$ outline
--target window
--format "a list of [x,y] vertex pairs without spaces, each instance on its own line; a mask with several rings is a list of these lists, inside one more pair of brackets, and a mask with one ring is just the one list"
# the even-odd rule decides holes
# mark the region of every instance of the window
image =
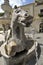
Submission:
[[43,13],[43,9],[41,9],[40,12]]

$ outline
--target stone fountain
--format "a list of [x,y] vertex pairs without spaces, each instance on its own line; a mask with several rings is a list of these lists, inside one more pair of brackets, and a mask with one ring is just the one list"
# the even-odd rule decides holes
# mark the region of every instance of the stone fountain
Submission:
[[[6,36],[6,41],[1,45],[1,47],[0,47],[0,51],[3,58],[3,65],[20,65],[21,64],[21,65],[26,65],[27,60],[30,59],[30,57],[32,57],[32,55],[34,56],[35,55],[35,45],[37,47],[37,42],[36,41],[34,41],[34,39],[32,37],[29,37],[29,36],[28,37],[25,35],[25,33],[24,33],[25,23],[22,22],[26,21],[27,18],[28,17],[27,12],[16,6],[15,6],[15,8],[12,14],[11,25],[10,25],[10,33],[8,32],[8,35]],[[7,0],[4,0],[7,1]],[[7,3],[8,3],[8,2]],[[5,6],[5,5],[4,5]],[[2,7],[3,7],[3,6]],[[4,9],[4,8],[3,8]],[[8,11],[8,10],[7,10]],[[9,31],[9,30],[8,30]],[[36,45],[35,44],[36,44]]]

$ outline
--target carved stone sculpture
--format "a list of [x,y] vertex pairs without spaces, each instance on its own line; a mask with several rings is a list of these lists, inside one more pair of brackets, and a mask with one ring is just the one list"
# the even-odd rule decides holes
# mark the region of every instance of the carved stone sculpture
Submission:
[[9,18],[10,16],[10,14],[12,10],[12,8],[9,4],[9,0],[4,0],[4,4],[1,5],[1,7],[4,11],[5,12],[4,17]]
[[[3,50],[1,51],[1,53],[4,56],[4,59],[6,58],[6,60],[8,59],[9,60],[9,63],[11,63],[11,65],[13,65],[13,64],[18,64],[18,63],[21,63],[22,61],[23,65],[27,64],[25,62],[29,56],[28,56],[30,54],[31,55],[31,52],[33,52],[35,48],[34,41],[32,38],[29,37],[27,38],[24,32],[24,27],[25,27],[25,24],[22,22],[26,20],[26,17],[29,17],[27,16],[27,12],[21,9],[21,8],[18,8],[16,7],[13,12],[13,14],[12,14],[12,20],[11,20],[11,30],[12,30],[12,37],[6,40],[6,42],[1,46],[1,49],[3,48]],[[8,59],[9,57],[10,59]],[[3,51],[5,51],[3,52]],[[25,60],[23,61],[23,60]],[[31,48],[32,48],[32,49]],[[30,49],[31,49],[31,50]],[[29,50],[30,50],[30,51]],[[6,61],[7,62],[7,61]],[[7,65],[8,65],[8,64]],[[9,65],[10,65],[10,64]]]

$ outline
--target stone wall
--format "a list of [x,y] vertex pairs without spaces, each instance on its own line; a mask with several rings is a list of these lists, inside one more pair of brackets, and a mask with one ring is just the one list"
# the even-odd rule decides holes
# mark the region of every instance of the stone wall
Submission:
[[34,9],[34,16],[35,18],[38,17],[38,13],[39,14],[41,9],[43,9],[43,5],[36,5]]
[[20,7],[26,11],[28,11],[29,15],[34,16],[34,4],[36,3],[30,3],[32,4],[28,4]]
[[34,17],[33,19],[32,28],[33,26],[38,33],[39,31],[39,26],[41,22],[41,18],[39,18],[38,14],[40,13],[40,9],[43,9],[43,5],[35,5],[35,3],[30,3],[32,4],[25,5],[21,7],[23,9],[27,11],[28,11],[29,15],[32,15]]

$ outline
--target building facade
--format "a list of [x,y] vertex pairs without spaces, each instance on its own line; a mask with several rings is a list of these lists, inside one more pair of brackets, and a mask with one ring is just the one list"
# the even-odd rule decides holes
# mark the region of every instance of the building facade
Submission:
[[41,21],[43,18],[43,17],[39,17],[40,12],[43,12],[43,4],[31,3],[32,4],[28,4],[20,7],[26,11],[28,11],[29,15],[33,16],[33,22],[32,25],[31,23],[32,27],[34,27],[37,32],[39,32],[39,28]]

